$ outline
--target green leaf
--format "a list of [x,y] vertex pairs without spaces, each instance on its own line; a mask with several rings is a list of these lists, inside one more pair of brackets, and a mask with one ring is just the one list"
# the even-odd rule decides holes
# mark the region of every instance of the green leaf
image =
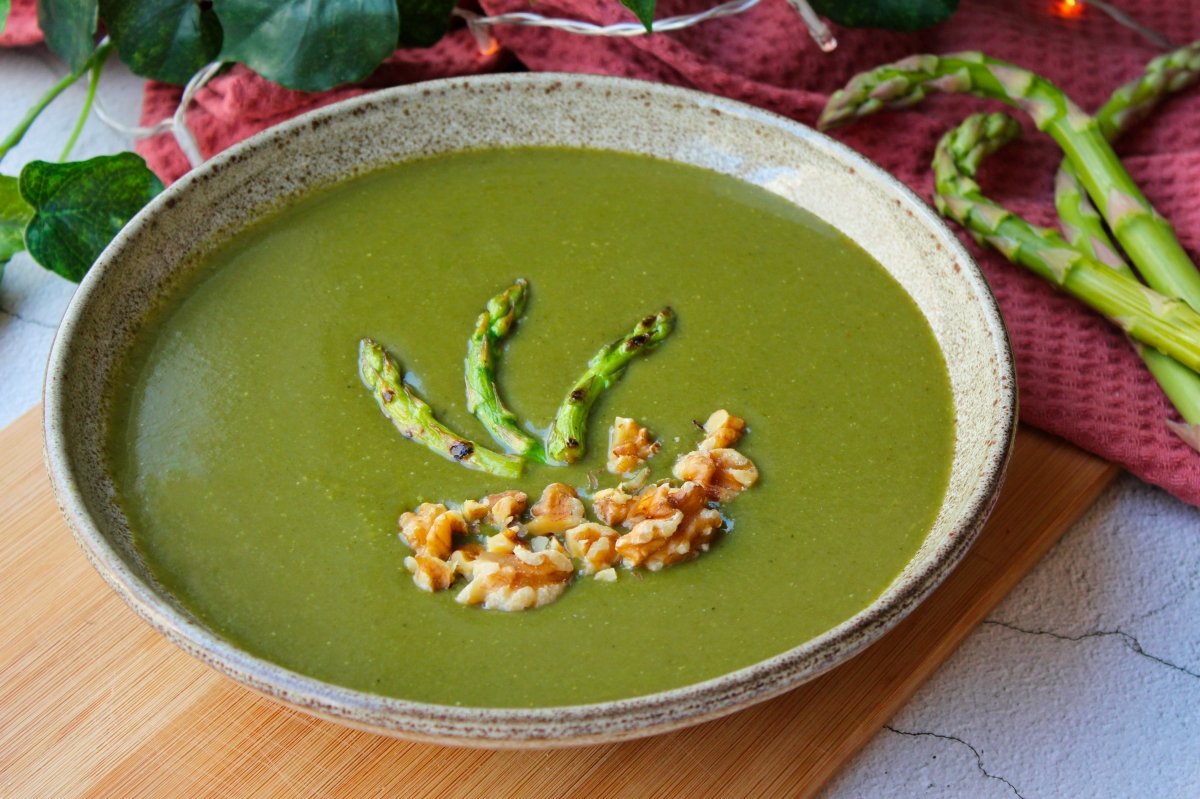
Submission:
[[135,73],[144,77],[180,85],[184,84],[201,68],[216,59],[222,44],[222,28],[210,4],[193,0],[100,0],[100,14],[123,62]]
[[399,19],[399,33],[398,42],[399,46],[426,47],[433,45],[444,35],[450,24],[452,11],[457,4],[457,0],[397,0]]
[[33,215],[25,230],[25,243],[30,253],[40,264],[68,279],[78,283],[104,248],[139,210],[163,189],[163,185],[138,155],[127,152],[111,156],[102,156],[85,161],[58,164],[40,161],[29,162],[22,170],[19,181],[20,195],[33,208]]
[[0,0],[0,34],[2,34],[5,28],[11,7],[11,0]]
[[622,4],[633,12],[638,19],[645,27],[648,32],[652,32],[652,26],[656,9],[656,0],[621,0]]
[[943,21],[953,14],[958,5],[958,0],[809,0],[816,11],[834,22],[848,27],[869,28],[883,28],[900,31],[911,31],[929,27]]
[[74,70],[80,70],[94,50],[94,39],[97,26],[97,0],[41,0],[38,4],[38,24],[44,35],[47,46]]
[[292,89],[318,91],[363,79],[394,51],[398,37],[399,18],[396,0],[215,0],[214,5],[224,31],[221,60],[240,61],[270,80]]
[[19,192],[17,179],[9,176],[0,176],[0,278],[2,278],[4,269],[11,257],[25,249],[24,240],[24,230],[33,213],[33,209],[23,200]]

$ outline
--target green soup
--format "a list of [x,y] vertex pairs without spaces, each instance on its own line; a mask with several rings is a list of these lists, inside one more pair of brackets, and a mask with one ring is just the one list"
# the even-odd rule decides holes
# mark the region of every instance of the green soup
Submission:
[[[137,545],[162,583],[211,628],[253,653],[314,677],[371,692],[433,703],[518,707],[589,703],[660,691],[711,678],[792,648],[864,609],[904,567],[931,526],[947,484],[954,425],[947,371],[931,331],[911,299],[867,254],[812,216],[764,190],[704,170],[619,154],[551,149],[521,149],[457,154],[398,166],[315,194],[233,238],[145,326],[115,388],[110,466]],[[621,572],[615,584],[579,578],[554,605],[511,614],[455,604],[456,588],[431,595],[416,589],[402,564],[409,551],[396,535],[396,516],[423,501],[459,501],[514,487],[535,496],[552,480],[587,488],[589,470],[603,475],[605,432],[615,415],[632,416],[651,428],[665,445],[654,461],[658,478],[701,437],[692,424],[721,407],[747,419],[750,431],[739,446],[762,472],[760,483],[724,508],[733,525],[706,555],[658,573]],[[500,380],[507,402],[521,418],[544,426],[595,349],[667,303],[678,313],[677,330],[658,350],[635,362],[592,411],[586,460],[567,468],[532,466],[516,481],[469,471],[399,436],[356,376],[357,341],[365,335],[379,339],[404,364],[411,382],[449,425],[485,443],[488,436],[464,409],[463,360],[472,325],[487,299],[519,276],[530,280],[531,298],[524,319],[502,352]]]

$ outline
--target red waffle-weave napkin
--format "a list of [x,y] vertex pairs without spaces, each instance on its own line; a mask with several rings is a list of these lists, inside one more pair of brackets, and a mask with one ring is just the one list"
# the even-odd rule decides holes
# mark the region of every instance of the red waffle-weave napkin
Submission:
[[[274,123],[314,107],[378,87],[439,76],[473,74],[515,67],[628,76],[686,86],[748,102],[813,125],[829,94],[858,71],[917,52],[977,50],[1035,69],[1062,87],[1085,108],[1097,108],[1117,86],[1139,74],[1156,51],[1139,36],[1089,7],[1080,18],[1065,20],[1051,15],[1052,0],[966,0],[951,21],[926,32],[910,34],[838,29],[839,48],[832,54],[820,53],[785,0],[766,0],[748,13],[674,33],[628,39],[582,37],[544,29],[494,28],[501,52],[481,57],[467,31],[458,30],[431,49],[402,51],[362,85],[311,96],[281,89],[239,67],[202,90],[187,117],[204,153],[210,155]],[[1178,418],[1120,333],[1080,304],[992,252],[982,250],[963,233],[962,238],[982,266],[1000,302],[1015,347],[1023,421],[1063,437],[1163,487],[1189,503],[1200,504],[1200,456],[1165,430],[1164,419]],[[1118,146],[1126,165],[1156,207],[1175,224],[1184,245],[1195,256],[1200,245],[1200,207],[1189,190],[1200,176],[1200,99],[1195,93],[1169,102]],[[883,113],[834,133],[928,198],[932,198],[931,155],[939,136],[969,113],[995,105],[964,97],[933,97],[911,110]],[[1037,224],[1053,225],[1052,178],[1061,155],[1054,144],[1027,125],[1025,138],[992,160],[982,176],[988,192]],[[1121,5],[1143,23],[1184,43],[1200,38],[1200,5],[1166,0],[1127,0]],[[631,19],[615,1],[537,0],[538,13],[604,23]],[[169,136],[143,141],[137,149],[166,181],[180,177],[189,166]],[[146,91],[142,122],[150,124],[174,112],[180,90],[151,82]],[[660,0],[658,17],[710,7],[716,0]],[[486,13],[528,10],[528,0],[481,0]]]

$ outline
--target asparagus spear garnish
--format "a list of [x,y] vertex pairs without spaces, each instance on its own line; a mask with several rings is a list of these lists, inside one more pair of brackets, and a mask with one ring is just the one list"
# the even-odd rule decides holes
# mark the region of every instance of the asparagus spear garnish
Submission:
[[501,400],[496,381],[496,359],[495,350],[500,341],[507,337],[524,311],[527,293],[527,281],[518,278],[514,284],[488,302],[486,309],[478,318],[475,330],[469,341],[465,369],[467,407],[480,421],[497,443],[509,452],[537,462],[545,462],[545,454],[541,443],[522,428],[517,417]]
[[854,77],[843,89],[833,94],[818,123],[825,128],[890,107],[916,104],[930,91],[969,93],[999,100],[1027,111],[1039,128],[1054,138],[1077,169],[1080,180],[1119,241],[1147,282],[1173,297],[1200,297],[1200,275],[1179,243],[1170,224],[1153,210],[1112,150],[1096,120],[1086,114],[1049,81],[1025,69],[976,53],[963,53],[946,56],[917,55]]
[[[1200,77],[1200,41],[1151,60],[1143,75],[1116,90],[1094,117],[1101,131],[1111,142],[1143,118],[1169,94],[1195,84]],[[1076,171],[1070,162],[1064,160],[1055,179],[1055,203],[1061,219],[1064,235],[1073,246],[1129,276],[1134,274],[1118,253],[1098,213],[1078,181]],[[1168,419],[1168,427],[1194,448],[1200,448],[1200,375],[1154,350],[1139,347],[1139,352],[1150,371],[1187,424],[1181,425]],[[1190,296],[1183,298],[1195,307],[1200,307],[1200,297]],[[1152,288],[1168,291],[1164,286],[1151,283]]]
[[1019,134],[1019,124],[1006,114],[975,114],[943,137],[937,148],[933,162],[937,193],[934,201],[942,213],[963,225],[979,240],[997,248],[1011,260],[1026,267],[1085,302],[1115,323],[1132,337],[1159,350],[1192,369],[1200,369],[1200,314],[1180,299],[1169,298],[1146,287],[1130,275],[1123,274],[1070,246],[1056,231],[1035,226],[984,196],[974,178],[980,161]]
[[589,411],[600,394],[619,380],[628,364],[636,357],[657,347],[673,330],[675,319],[673,310],[668,307],[641,320],[629,333],[600,349],[588,362],[587,370],[574,384],[559,408],[547,439],[546,453],[552,461],[570,463],[579,460],[585,449],[584,443]]
[[489,450],[453,432],[436,419],[430,406],[417,396],[405,382],[399,366],[378,343],[369,338],[362,338],[359,348],[359,373],[363,383],[372,393],[382,410],[405,438],[418,442],[439,455],[469,468],[504,477],[517,477],[521,474],[523,463],[521,459]]

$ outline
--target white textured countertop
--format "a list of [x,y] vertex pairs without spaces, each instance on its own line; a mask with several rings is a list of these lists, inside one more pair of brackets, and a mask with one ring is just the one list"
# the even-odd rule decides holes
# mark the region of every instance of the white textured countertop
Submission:
[[[847,768],[827,787],[824,797],[1200,797],[1200,512],[1129,477],[1122,477]],[[0,283],[0,427],[39,401],[42,373],[54,330],[74,287],[21,255],[14,258]],[[41,48],[0,52],[0,134],[6,133],[64,68]],[[23,144],[0,165],[4,173],[13,175],[26,160],[56,159],[82,101],[82,86],[75,86],[44,114]],[[132,125],[138,117],[141,82],[118,65],[110,64],[99,91],[106,108],[113,117]],[[127,149],[130,141],[92,117],[72,157],[79,158]]]

